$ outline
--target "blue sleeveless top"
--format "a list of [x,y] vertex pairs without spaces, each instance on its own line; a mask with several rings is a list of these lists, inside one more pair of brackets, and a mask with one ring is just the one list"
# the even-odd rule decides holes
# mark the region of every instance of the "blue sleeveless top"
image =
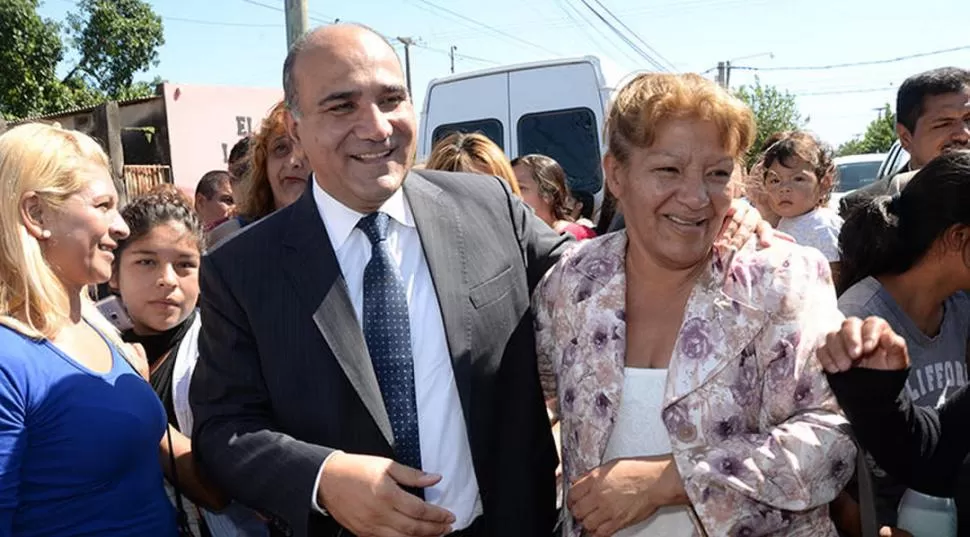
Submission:
[[33,340],[0,325],[0,535],[67,537],[91,536],[108,537],[153,536],[170,537],[177,535],[173,508],[164,491],[158,448],[167,424],[162,405],[152,389],[111,345],[113,366],[104,374],[87,369],[49,342]]

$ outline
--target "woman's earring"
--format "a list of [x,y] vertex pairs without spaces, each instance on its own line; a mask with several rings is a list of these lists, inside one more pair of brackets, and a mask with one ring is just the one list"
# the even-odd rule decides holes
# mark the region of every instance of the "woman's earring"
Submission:
[[41,238],[47,240],[45,239],[50,239],[52,235],[50,230],[43,230],[41,234]]

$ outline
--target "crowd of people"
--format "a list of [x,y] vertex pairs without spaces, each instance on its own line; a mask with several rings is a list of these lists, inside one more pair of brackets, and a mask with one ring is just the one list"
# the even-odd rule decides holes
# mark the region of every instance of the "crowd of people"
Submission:
[[0,134],[0,536],[373,536],[542,537],[835,536],[970,536],[970,437],[964,434],[970,310],[970,70],[943,68],[911,76],[898,89],[897,132],[912,161],[899,173],[831,204],[838,177],[829,148],[809,132],[779,132],[767,140],[750,170],[743,165],[758,130],[751,110],[729,92],[700,75],[643,73],[617,91],[607,115],[603,167],[608,195],[600,212],[585,193],[571,192],[563,166],[544,154],[509,158],[481,133],[453,133],[438,142],[426,162],[414,163],[417,120],[397,54],[384,38],[362,25],[335,24],[309,32],[292,46],[283,66],[284,99],[271,110],[256,134],[237,143],[227,168],[201,177],[193,199],[169,184],[121,204],[102,147],[82,133],[33,122]]

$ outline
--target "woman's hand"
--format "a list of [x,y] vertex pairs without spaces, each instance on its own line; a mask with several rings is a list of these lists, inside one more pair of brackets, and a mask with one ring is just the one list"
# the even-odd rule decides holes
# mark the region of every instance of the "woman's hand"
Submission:
[[671,456],[621,459],[615,460],[595,468],[576,481],[569,490],[567,504],[571,515],[594,537],[609,537],[618,531],[647,519],[663,506],[688,503],[680,475]]
[[719,235],[716,239],[718,246],[725,246],[735,249],[739,249],[755,234],[758,238],[760,247],[767,247],[779,240],[794,242],[792,238],[786,234],[778,232],[766,221],[762,217],[758,210],[748,203],[737,199],[733,201]]
[[883,370],[903,370],[909,366],[908,350],[904,338],[896,334],[885,320],[878,317],[869,317],[864,321],[858,318],[849,318],[844,321],[840,330],[829,334],[817,352],[817,357],[826,372],[831,373],[843,372],[853,367]]

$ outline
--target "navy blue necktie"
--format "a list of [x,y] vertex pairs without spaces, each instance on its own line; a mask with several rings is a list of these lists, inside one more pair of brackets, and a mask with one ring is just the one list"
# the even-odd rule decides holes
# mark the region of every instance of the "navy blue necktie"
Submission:
[[386,240],[390,217],[385,213],[377,212],[362,218],[357,225],[367,236],[372,244],[372,256],[365,268],[363,282],[363,332],[379,385],[386,410],[390,420],[395,442],[394,449],[397,462],[416,469],[422,469],[412,350],[407,299],[404,285],[400,273],[391,256]]

